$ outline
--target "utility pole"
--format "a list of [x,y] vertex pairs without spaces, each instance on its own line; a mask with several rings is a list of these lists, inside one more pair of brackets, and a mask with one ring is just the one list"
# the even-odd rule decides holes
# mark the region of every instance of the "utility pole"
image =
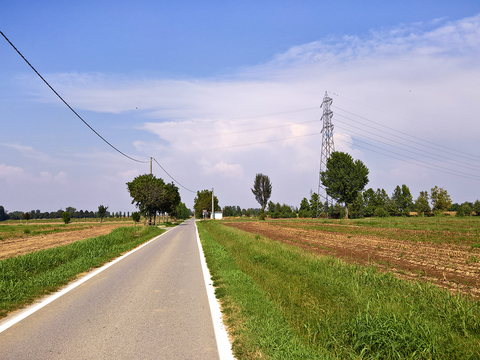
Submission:
[[318,190],[319,200],[317,206],[316,216],[319,217],[320,215],[320,204],[323,198],[327,204],[333,204],[333,200],[327,195],[326,190],[323,186],[321,182],[321,172],[326,170],[326,165],[331,153],[335,151],[333,135],[333,131],[334,127],[331,121],[333,113],[330,109],[333,99],[329,97],[326,91],[320,108],[323,108],[323,113],[321,118],[322,124],[322,131],[321,129],[322,136],[321,155],[320,160],[319,181]]
[[152,175],[152,157],[150,157],[150,175]]
[[214,188],[212,188],[212,204],[211,219],[214,219],[215,218],[214,201]]

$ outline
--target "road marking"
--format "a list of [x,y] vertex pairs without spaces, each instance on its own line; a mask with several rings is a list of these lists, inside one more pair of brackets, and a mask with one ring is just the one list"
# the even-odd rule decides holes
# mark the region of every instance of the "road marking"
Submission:
[[173,228],[167,230],[163,233],[138,247],[123,255],[95,270],[82,277],[76,281],[72,283],[65,288],[57,292],[42,299],[40,303],[32,305],[23,310],[20,310],[19,314],[10,319],[6,321],[4,319],[4,323],[0,322],[0,333],[1,333],[19,322],[47,305],[85,282],[91,278],[97,275],[116,263],[152,242],[156,240],[160,237],[164,235]]
[[216,298],[214,289],[209,270],[206,263],[204,253],[201,244],[196,224],[195,222],[195,227],[201,263],[206,287],[208,299],[212,316],[213,323],[220,360],[234,360],[234,358],[228,335],[222,320],[222,316],[219,303]]

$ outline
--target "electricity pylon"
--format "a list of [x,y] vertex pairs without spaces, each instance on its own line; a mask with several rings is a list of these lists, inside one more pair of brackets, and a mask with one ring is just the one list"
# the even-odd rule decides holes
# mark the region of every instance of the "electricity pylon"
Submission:
[[321,130],[322,136],[322,140],[320,162],[319,181],[318,190],[319,200],[317,205],[317,209],[316,216],[318,217],[320,214],[320,208],[322,200],[328,204],[333,204],[333,200],[327,195],[326,190],[323,186],[321,182],[321,172],[326,170],[326,165],[331,153],[335,151],[333,135],[333,131],[334,127],[331,121],[333,114],[330,108],[333,101],[333,99],[329,97],[327,92],[326,92],[321,105],[320,108],[323,108],[323,113],[321,119],[323,125]]

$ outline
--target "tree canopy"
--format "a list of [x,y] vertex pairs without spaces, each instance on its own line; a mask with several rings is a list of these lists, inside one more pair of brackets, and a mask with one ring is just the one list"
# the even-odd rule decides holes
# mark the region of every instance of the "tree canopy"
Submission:
[[103,222],[103,219],[106,215],[106,211],[107,213],[108,206],[100,205],[98,207],[98,214],[101,220],[99,221],[102,222]]
[[[204,190],[202,191],[197,191],[197,195],[194,201],[194,209],[196,218],[202,218],[202,211],[207,210],[210,214],[212,210],[212,190]],[[218,204],[218,200],[216,196],[214,196],[214,211],[220,211],[221,209]]]
[[413,206],[413,198],[409,189],[404,183],[401,188],[398,184],[391,198],[392,202],[391,207],[392,205],[392,215],[409,215],[411,207]]
[[260,173],[256,175],[253,187],[251,190],[255,197],[256,201],[260,204],[261,208],[261,213],[263,216],[264,211],[269,199],[270,199],[272,190],[272,186],[269,177],[266,175]]
[[446,190],[437,186],[435,186],[435,187],[431,189],[431,194],[430,198],[432,203],[432,209],[434,212],[437,211],[446,211],[451,207],[452,203],[450,196]]
[[132,197],[132,204],[136,205],[140,212],[151,219],[158,212],[165,212],[171,214],[176,212],[176,208],[180,201],[180,196],[177,187],[172,183],[166,185],[162,178],[157,178],[151,174],[138,175],[133,181],[127,183],[127,187],[131,197]]
[[353,203],[357,196],[365,187],[369,180],[368,177],[369,169],[359,160],[354,161],[350,154],[339,152],[333,152],[327,161],[326,170],[321,172],[321,181],[326,190],[327,194],[337,201],[345,204],[345,218],[348,218],[348,204]]

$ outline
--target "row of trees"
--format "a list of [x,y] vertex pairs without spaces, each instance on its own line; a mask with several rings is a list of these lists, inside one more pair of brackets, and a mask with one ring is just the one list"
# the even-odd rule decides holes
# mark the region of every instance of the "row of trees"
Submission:
[[102,216],[97,210],[96,212],[85,210],[81,210],[77,211],[74,207],[68,207],[64,210],[61,209],[54,212],[42,212],[39,210],[32,210],[28,212],[18,211],[9,212],[5,211],[4,207],[0,205],[0,221],[9,220],[20,220],[27,219],[25,220],[36,219],[59,219],[63,218],[63,213],[65,212],[69,213],[70,219],[90,218],[117,217],[115,218],[125,217],[129,217],[130,213],[121,212],[113,213],[106,211]]
[[139,175],[132,181],[127,183],[128,192],[132,198],[132,202],[139,210],[142,215],[149,218],[150,225],[153,217],[155,222],[157,214],[166,214],[168,221],[168,216],[177,217],[180,210],[181,216],[185,216],[189,212],[185,205],[181,206],[181,200],[178,188],[174,183],[165,183],[162,178],[157,178],[151,174]]

